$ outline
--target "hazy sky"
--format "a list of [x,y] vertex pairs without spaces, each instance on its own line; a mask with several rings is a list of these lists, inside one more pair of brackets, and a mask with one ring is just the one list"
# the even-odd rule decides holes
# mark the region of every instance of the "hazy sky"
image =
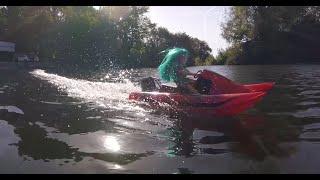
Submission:
[[219,48],[225,48],[228,46],[226,41],[221,37],[221,28],[220,24],[225,21],[229,7],[223,6],[150,6],[150,9],[148,15],[150,17],[151,21],[158,24],[158,26],[166,27],[170,32],[185,32],[189,35],[198,39],[206,41],[212,49],[212,54],[216,55]]

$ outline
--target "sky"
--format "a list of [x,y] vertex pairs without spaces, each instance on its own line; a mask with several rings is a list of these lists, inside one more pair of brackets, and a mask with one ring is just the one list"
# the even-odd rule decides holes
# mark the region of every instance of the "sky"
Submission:
[[159,26],[167,28],[169,31],[174,33],[179,32],[184,32],[189,35],[198,39],[206,41],[212,50],[212,55],[217,55],[218,49],[225,49],[228,45],[221,35],[221,23],[225,21],[229,7],[223,6],[150,6],[148,15],[153,23],[157,23]]

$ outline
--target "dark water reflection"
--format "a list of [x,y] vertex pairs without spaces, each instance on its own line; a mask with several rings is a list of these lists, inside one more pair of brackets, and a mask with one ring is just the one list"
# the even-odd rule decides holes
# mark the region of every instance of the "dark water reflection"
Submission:
[[[302,65],[293,66],[227,66],[191,68],[192,72],[204,68],[212,69],[238,82],[245,83],[253,83],[267,81],[275,81],[276,85],[266,98],[254,108],[236,117],[220,119],[213,117],[206,120],[202,119],[191,119],[187,117],[170,117],[164,114],[137,106],[126,101],[129,92],[140,89],[136,84],[140,78],[150,75],[157,76],[154,69],[131,70],[95,74],[85,79],[78,79],[63,75],[56,71],[57,75],[53,74],[54,70],[42,71],[32,74],[24,69],[12,70],[8,69],[0,72],[0,135],[1,142],[0,149],[0,173],[7,173],[320,173],[318,166],[320,157],[317,153],[320,149],[320,107],[319,103],[320,93],[320,66]],[[8,112],[6,106],[13,106],[22,110],[23,114]]]

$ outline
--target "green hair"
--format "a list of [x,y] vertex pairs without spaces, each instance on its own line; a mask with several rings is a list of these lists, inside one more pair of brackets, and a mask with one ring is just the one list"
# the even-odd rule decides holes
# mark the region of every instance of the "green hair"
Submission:
[[168,49],[160,53],[167,53],[162,62],[158,68],[158,70],[161,80],[168,81],[172,81],[174,82],[178,80],[177,71],[179,64],[177,57],[182,56],[188,56],[189,54],[188,50],[187,50],[183,48],[174,48],[172,49]]

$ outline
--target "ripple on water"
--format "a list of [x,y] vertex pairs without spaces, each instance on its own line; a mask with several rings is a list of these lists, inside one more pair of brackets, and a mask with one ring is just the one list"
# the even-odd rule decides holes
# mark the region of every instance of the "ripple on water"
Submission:
[[23,116],[24,112],[22,110],[15,106],[0,106],[0,109],[3,109],[8,111],[9,112],[17,113],[18,114],[22,114]]
[[301,110],[297,112],[292,114],[295,117],[300,118],[304,118],[309,117],[316,118],[320,117],[320,107],[313,107],[315,108],[310,108],[306,110]]
[[302,92],[298,95],[315,95],[320,93],[320,90],[307,90]]
[[308,101],[304,101],[297,104],[298,105],[304,106],[311,105],[315,105],[319,103],[319,102]]
[[300,133],[299,139],[307,141],[320,141],[320,123],[314,123],[306,125],[305,125],[303,129],[303,133],[301,135]]

